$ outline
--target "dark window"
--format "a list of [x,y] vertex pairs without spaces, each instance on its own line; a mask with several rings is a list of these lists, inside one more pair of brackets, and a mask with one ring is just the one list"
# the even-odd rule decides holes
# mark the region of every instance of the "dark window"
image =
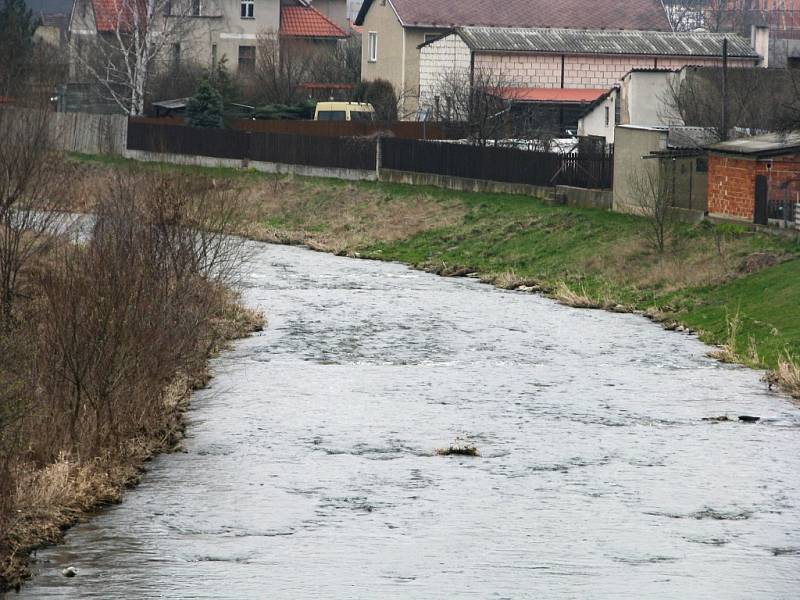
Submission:
[[201,0],[192,0],[192,13],[191,11],[192,16],[201,16],[202,12],[201,4]]
[[708,172],[708,162],[707,158],[703,157],[704,158],[696,158],[696,172]]
[[346,121],[346,111],[320,111],[318,114],[318,120],[323,121]]
[[254,0],[242,0],[240,5],[241,9],[241,18],[254,18]]
[[788,57],[788,63],[787,65],[789,69],[800,69],[800,57]]
[[607,105],[605,108],[605,126],[608,127],[610,123],[610,109]]
[[251,73],[255,70],[256,46],[239,46],[238,67],[239,72]]
[[172,56],[173,66],[176,67],[180,65],[181,55],[181,45],[178,43],[174,43],[172,46]]

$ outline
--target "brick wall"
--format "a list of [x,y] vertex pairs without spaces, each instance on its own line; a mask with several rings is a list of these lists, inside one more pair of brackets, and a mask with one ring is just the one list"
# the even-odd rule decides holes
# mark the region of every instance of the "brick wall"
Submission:
[[800,177],[800,155],[790,155],[771,160],[758,160],[711,154],[709,158],[708,197],[708,209],[710,213],[740,218],[752,221],[754,217],[755,201],[755,183],[757,175],[767,175],[771,188],[777,188],[782,182]]
[[759,163],[754,160],[711,154],[709,158],[708,197],[708,211],[712,214],[719,214],[746,219],[752,221],[754,216],[755,192],[755,178]]
[[[660,58],[629,56],[566,55],[564,61],[564,88],[584,88],[607,89],[618,83],[627,72],[635,68],[660,68],[679,69],[687,65],[706,66],[721,65],[721,59],[695,59],[688,57]],[[550,54],[482,54],[475,54],[475,68],[503,74],[504,79],[519,87],[561,88],[561,56]],[[739,61],[731,60],[732,66],[752,66],[752,61]]]

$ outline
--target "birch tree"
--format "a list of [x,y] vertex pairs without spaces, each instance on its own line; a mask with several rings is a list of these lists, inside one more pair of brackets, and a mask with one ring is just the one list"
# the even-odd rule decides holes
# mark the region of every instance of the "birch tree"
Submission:
[[193,26],[193,17],[200,16],[201,4],[195,0],[111,0],[105,13],[97,15],[97,32],[83,48],[79,46],[75,54],[78,63],[90,77],[99,84],[102,95],[114,102],[126,115],[135,116],[143,114],[147,84],[158,61],[167,60],[169,51],[174,51]]

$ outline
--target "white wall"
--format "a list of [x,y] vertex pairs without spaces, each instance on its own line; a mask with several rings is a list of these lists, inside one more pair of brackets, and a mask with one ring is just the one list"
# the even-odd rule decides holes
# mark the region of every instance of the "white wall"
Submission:
[[[579,120],[578,127],[578,136],[598,136],[606,138],[606,143],[613,144],[615,139],[614,135],[615,127],[615,116],[616,104],[618,100],[618,90],[613,90],[604,101]],[[608,122],[606,122],[606,110],[608,110]]]
[[433,109],[435,102],[435,98],[439,93],[443,83],[447,78],[454,77],[468,81],[470,71],[471,51],[464,41],[456,34],[451,34],[437,41],[422,47],[420,53],[420,107]]
[[671,85],[677,74],[669,71],[634,71],[627,74],[623,79],[621,90],[622,114],[622,124],[640,126],[659,126],[684,125],[683,121],[669,106],[668,98],[670,93]]

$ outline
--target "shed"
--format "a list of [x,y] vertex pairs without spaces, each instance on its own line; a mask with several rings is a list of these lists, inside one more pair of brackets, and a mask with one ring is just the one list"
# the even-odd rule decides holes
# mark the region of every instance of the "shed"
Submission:
[[740,220],[765,225],[797,226],[800,200],[800,131],[786,134],[773,133],[723,142],[710,147],[708,194],[710,215],[730,219]]
[[642,193],[640,181],[648,177],[653,187],[669,194],[671,205],[683,212],[685,218],[698,221],[707,211],[707,181],[708,173],[707,152],[705,148],[709,133],[705,128],[623,125],[616,127],[615,134],[614,196],[613,207],[616,212],[641,213],[644,209],[643,203],[649,200]]

